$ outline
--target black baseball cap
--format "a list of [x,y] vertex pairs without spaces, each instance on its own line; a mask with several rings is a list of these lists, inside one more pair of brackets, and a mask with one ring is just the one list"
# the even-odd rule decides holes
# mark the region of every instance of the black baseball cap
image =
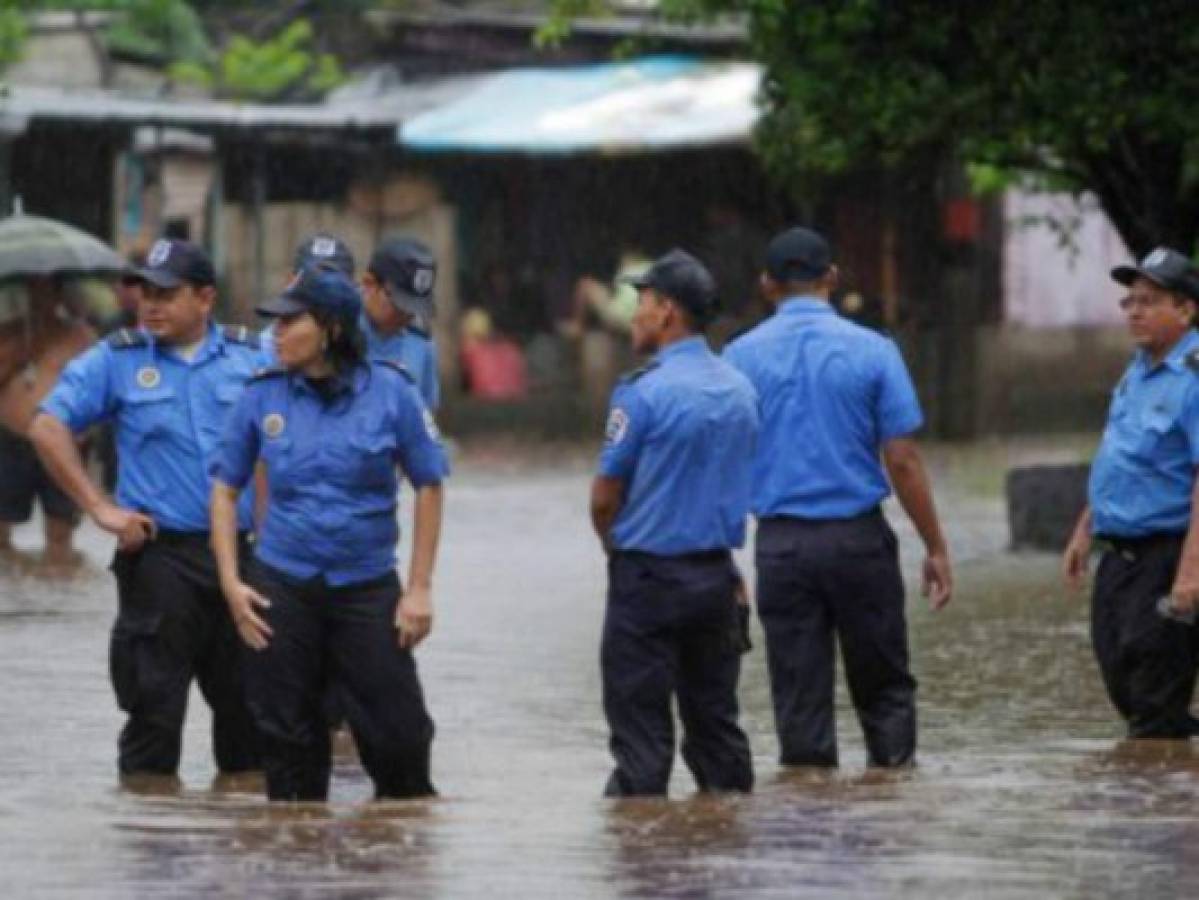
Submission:
[[794,227],[775,236],[766,249],[765,270],[770,277],[779,282],[796,281],[813,281],[826,274],[832,265],[831,250],[825,238],[813,230],[803,227]]
[[355,271],[355,259],[352,252],[346,243],[335,235],[325,232],[319,232],[306,238],[296,249],[293,260],[293,272],[299,272],[317,263],[323,263],[331,265],[342,272],[348,277],[353,278]]
[[155,287],[170,290],[186,283],[198,286],[207,286],[215,284],[215,272],[210,258],[199,246],[183,240],[164,238],[156,241],[147,253],[144,266],[132,270],[125,276],[125,280],[145,282]]
[[711,274],[701,261],[683,249],[675,248],[658,259],[644,273],[621,279],[640,289],[650,288],[677,302],[700,324],[706,322],[716,310],[716,284]]
[[362,308],[361,297],[356,285],[340,270],[329,264],[321,264],[304,269],[281,294],[258,305],[255,310],[262,316],[275,317],[292,315],[316,309],[322,309],[345,321],[357,320]]
[[1111,270],[1111,277],[1116,281],[1126,286],[1131,285],[1136,278],[1143,277],[1169,291],[1180,293],[1199,302],[1199,271],[1186,256],[1168,247],[1159,246],[1146,255],[1138,265],[1129,265],[1117,266]]
[[368,268],[371,273],[388,287],[392,303],[398,309],[414,316],[419,326],[427,328],[435,313],[434,294],[437,269],[436,261],[430,249],[420,241],[408,238],[388,238],[373,253]]

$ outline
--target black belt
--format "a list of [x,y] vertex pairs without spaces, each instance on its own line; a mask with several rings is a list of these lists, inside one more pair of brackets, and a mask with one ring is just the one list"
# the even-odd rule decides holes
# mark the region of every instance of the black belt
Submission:
[[883,517],[881,506],[876,506],[854,516],[839,518],[811,518],[789,515],[766,516],[759,519],[759,525],[782,524],[791,524],[816,526],[852,523],[875,520]]
[[1185,540],[1186,532],[1163,532],[1139,537],[1124,537],[1100,534],[1095,535],[1093,541],[1096,548],[1102,551],[1107,550],[1117,553],[1131,561],[1150,551],[1161,548],[1181,545]]
[[727,549],[712,549],[714,550],[697,551],[675,554],[659,554],[637,550],[616,550],[612,552],[613,557],[623,557],[636,560],[653,561],[713,562],[731,559],[731,551]]
[[[211,533],[207,531],[187,531],[163,529],[159,529],[156,533],[154,540],[159,543],[166,545],[202,544],[207,546],[211,541]],[[240,543],[249,540],[251,532],[246,531],[239,531],[237,536]]]

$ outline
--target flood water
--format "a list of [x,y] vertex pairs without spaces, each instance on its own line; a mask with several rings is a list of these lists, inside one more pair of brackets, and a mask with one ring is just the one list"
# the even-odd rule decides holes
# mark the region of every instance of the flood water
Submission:
[[[698,797],[680,764],[669,801],[606,802],[598,797],[610,767],[599,700],[598,647],[604,589],[602,560],[586,522],[587,460],[581,453],[541,451],[522,464],[513,448],[473,449],[457,461],[436,587],[436,630],[417,655],[438,734],[434,746],[436,801],[369,804],[370,786],[348,753],[338,763],[329,805],[272,808],[247,786],[214,784],[205,706],[194,693],[178,792],[136,793],[118,787],[113,763],[120,718],[108,686],[106,652],[116,590],[105,568],[111,542],[88,526],[79,535],[87,563],[69,578],[6,561],[0,579],[0,868],[5,896],[135,897],[148,895],[414,897],[1199,897],[1199,754],[1185,745],[1129,745],[1107,704],[1089,651],[1086,602],[1059,589],[1053,556],[1007,555],[1003,504],[995,491],[1004,467],[1021,449],[994,445],[979,450],[934,453],[938,495],[957,559],[958,597],[947,612],[931,616],[914,592],[909,604],[915,672],[920,681],[920,766],[906,775],[867,775],[857,726],[841,693],[842,768],[834,775],[781,771],[776,762],[760,633],[742,676],[743,719],[754,747],[758,789],[752,797]],[[905,549],[906,573],[916,577],[919,547],[901,514],[890,510]],[[16,533],[24,548],[39,543],[35,528]],[[1050,447],[1033,454],[1046,460],[1076,451]]]

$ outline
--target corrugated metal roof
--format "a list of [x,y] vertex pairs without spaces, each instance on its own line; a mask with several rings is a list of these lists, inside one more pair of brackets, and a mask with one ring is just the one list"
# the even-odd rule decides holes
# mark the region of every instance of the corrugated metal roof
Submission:
[[139,97],[107,91],[91,90],[84,91],[27,86],[7,86],[0,94],[0,133],[21,134],[32,121],[84,122],[183,127],[204,131],[225,131],[263,128],[338,131],[377,131],[388,137],[403,120],[459,95],[474,84],[474,78],[457,78],[393,87],[381,95],[362,95],[329,103],[301,105],[246,104],[203,99],[183,100]]
[[483,77],[477,86],[445,104],[409,119],[399,127],[399,144],[414,150],[427,151],[543,153],[614,152],[673,149],[747,142],[759,117],[757,98],[762,69],[753,63],[704,61],[682,56],[658,56],[623,62],[554,69],[518,69]]

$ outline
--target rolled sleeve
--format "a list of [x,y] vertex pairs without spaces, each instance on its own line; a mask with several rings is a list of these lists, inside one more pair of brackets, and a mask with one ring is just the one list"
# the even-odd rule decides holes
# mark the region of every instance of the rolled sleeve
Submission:
[[73,360],[67,365],[53,390],[39,405],[39,409],[62,422],[75,434],[98,422],[111,417],[115,412],[116,404],[111,375],[112,354],[104,344],[92,348]]
[[260,435],[258,429],[256,411],[258,405],[255,391],[247,389],[241,396],[228,419],[209,472],[212,478],[234,488],[243,489],[251,479],[260,449]]
[[923,424],[923,416],[912,380],[897,346],[889,339],[884,346],[877,406],[877,421],[880,438],[884,441],[908,435],[918,430]]
[[635,386],[631,385],[619,385],[613,394],[605,430],[605,443],[599,459],[598,474],[610,478],[627,479],[632,475],[650,423],[650,414],[648,405]]
[[413,385],[407,384],[401,398],[397,427],[398,451],[400,465],[413,487],[417,489],[441,483],[449,474],[449,464],[433,414],[424,404]]

